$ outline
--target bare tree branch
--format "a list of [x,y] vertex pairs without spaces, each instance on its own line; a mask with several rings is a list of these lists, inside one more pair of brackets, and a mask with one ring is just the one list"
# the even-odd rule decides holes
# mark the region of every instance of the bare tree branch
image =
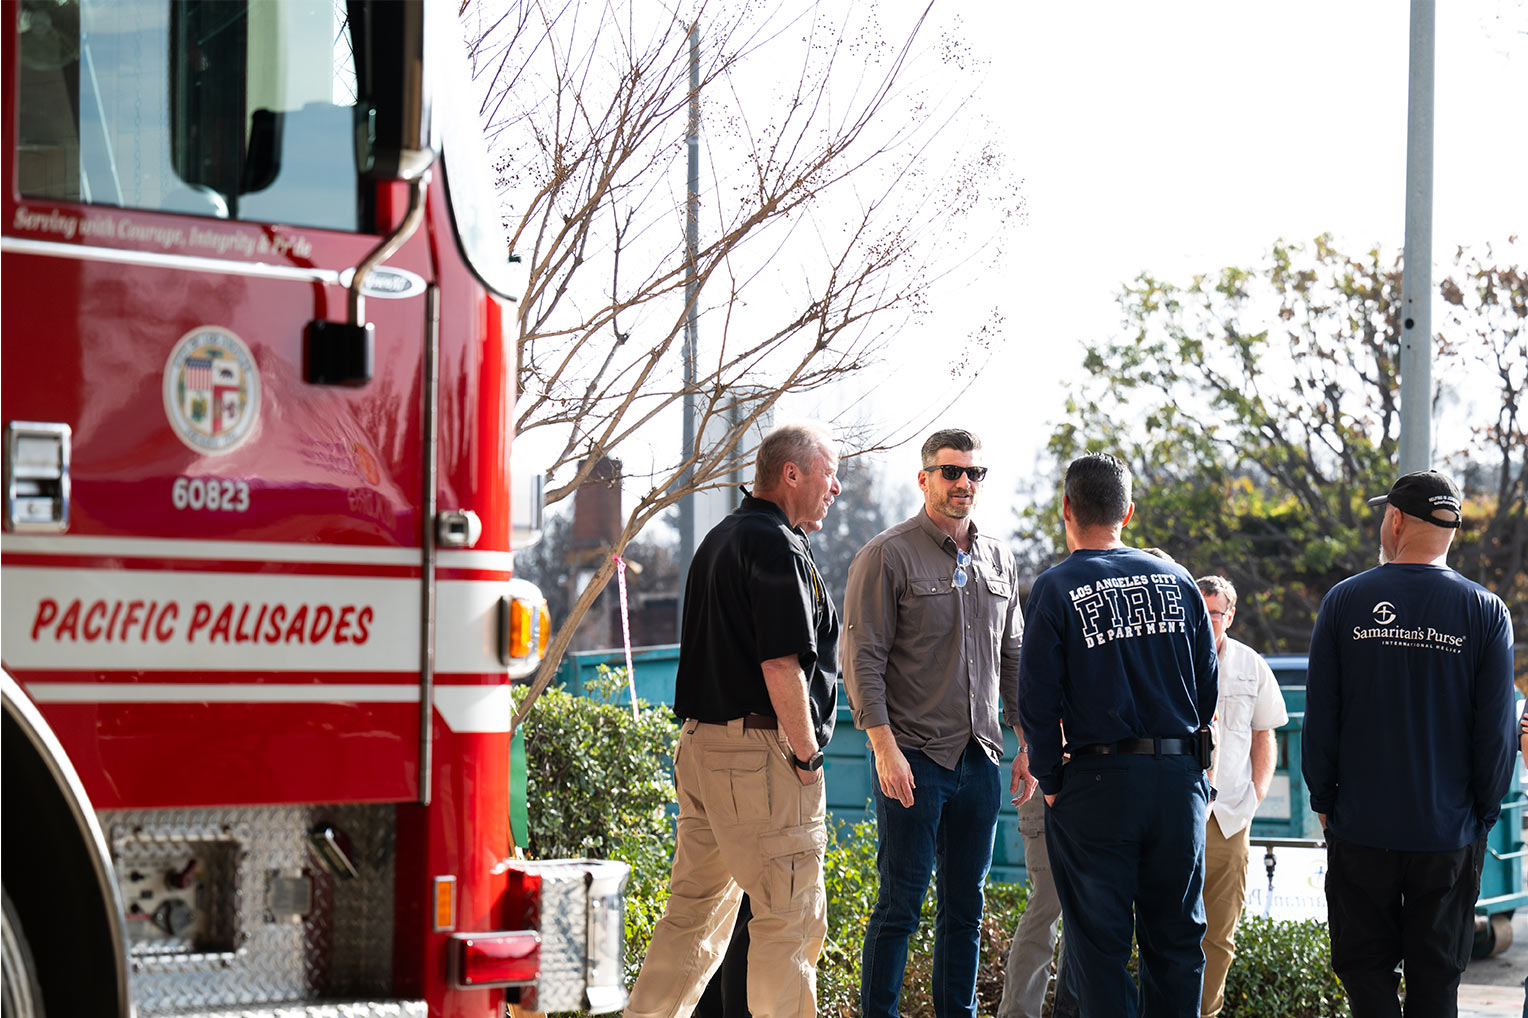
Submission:
[[[936,92],[957,78],[922,65],[966,57],[924,42],[931,2],[894,36],[880,27],[874,8],[799,0],[783,6],[683,0],[667,11],[636,0],[515,0],[489,14],[469,0],[462,8],[498,178],[507,200],[506,230],[527,279],[516,310],[518,382],[515,431],[555,435],[546,500],[565,500],[590,478],[595,462],[638,442],[695,398],[695,445],[655,459],[612,553],[689,492],[715,486],[739,466],[739,449],[785,396],[821,391],[885,361],[889,343],[910,323],[928,315],[927,288],[981,245],[963,249],[969,230],[1011,224],[1023,202],[989,141],[950,156],[935,140],[962,114],[964,96]],[[704,150],[702,238],[692,264],[685,251],[685,181],[692,28],[700,33],[699,90]],[[535,686],[544,687],[580,619],[611,574],[607,558],[556,633]],[[942,352],[957,371],[971,369],[1001,322],[994,317],[972,336]],[[683,336],[692,311],[702,326],[693,379],[685,382]],[[893,434],[910,427],[905,417],[889,425]],[[699,286],[693,309],[686,294],[691,282]]]

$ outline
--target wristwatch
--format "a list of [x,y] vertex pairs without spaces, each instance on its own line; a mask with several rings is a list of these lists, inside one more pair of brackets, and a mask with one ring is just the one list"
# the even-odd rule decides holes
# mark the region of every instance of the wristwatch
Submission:
[[806,760],[803,760],[798,757],[792,756],[792,760],[795,767],[800,770],[807,771],[814,771],[818,770],[823,766],[824,758],[823,752],[819,750]]

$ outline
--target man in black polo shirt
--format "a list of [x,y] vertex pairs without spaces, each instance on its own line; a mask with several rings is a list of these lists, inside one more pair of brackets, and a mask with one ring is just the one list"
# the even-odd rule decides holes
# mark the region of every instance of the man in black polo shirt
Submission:
[[815,967],[826,933],[826,897],[823,880],[826,802],[821,778],[822,748],[831,736],[836,708],[838,618],[810,554],[803,527],[822,519],[839,491],[836,445],[826,431],[811,425],[786,425],[771,432],[760,445],[755,464],[755,493],[710,532],[695,551],[686,586],[674,709],[683,721],[674,760],[680,812],[669,901],[625,1010],[626,1018],[665,1018],[690,1013],[726,948],[742,893],[749,894],[753,915],[749,925],[748,1006],[754,1018],[816,1015]]

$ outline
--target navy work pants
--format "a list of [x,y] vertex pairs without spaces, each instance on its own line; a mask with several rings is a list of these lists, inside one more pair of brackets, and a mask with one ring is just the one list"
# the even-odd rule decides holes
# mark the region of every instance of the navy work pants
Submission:
[[[1066,764],[1062,788],[1046,816],[1047,843],[1064,916],[1068,977],[1077,992],[1082,1018],[1182,1018],[1199,1015],[1204,959],[1201,944],[1206,928],[1202,896],[1208,782],[1193,756],[1079,756]],[[1139,946],[1139,990],[1127,970],[1133,935]]]

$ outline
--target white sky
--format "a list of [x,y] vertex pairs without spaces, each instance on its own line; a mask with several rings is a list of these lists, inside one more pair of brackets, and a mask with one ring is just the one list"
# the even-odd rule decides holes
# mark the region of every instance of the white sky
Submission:
[[[940,295],[957,317],[963,304],[988,304],[996,292],[1007,318],[1007,341],[944,420],[965,421],[982,435],[993,467],[978,517],[999,533],[1008,530],[1013,486],[1032,465],[1062,408],[1063,382],[1079,375],[1082,344],[1119,328],[1115,293],[1143,269],[1182,283],[1195,273],[1257,261],[1275,239],[1306,240],[1330,231],[1342,249],[1400,252],[1404,242],[1409,5],[1401,0],[1285,0],[1276,4],[1179,1],[1169,3],[967,0],[941,5],[943,24],[958,14],[961,36],[992,62],[976,103],[1005,138],[1015,175],[1024,178],[1028,216],[1001,272],[974,263],[965,280]],[[1520,116],[1528,85],[1528,3],[1503,0],[1446,0],[1437,5],[1433,254],[1444,264],[1455,249],[1528,231],[1528,135]],[[897,477],[912,475],[915,448],[886,458]]]
[[[1062,410],[1066,383],[1080,375],[1083,345],[1118,331],[1117,291],[1143,270],[1181,284],[1195,273],[1257,263],[1276,238],[1302,242],[1328,231],[1342,250],[1363,251],[1379,243],[1388,257],[1399,254],[1404,243],[1409,7],[1405,0],[1281,0],[1277,3],[1109,0],[1082,3],[1030,0],[938,0],[922,44],[935,48],[946,32],[988,62],[971,108],[988,126],[959,126],[946,137],[951,145],[974,144],[977,129],[1004,139],[1012,175],[1022,178],[1028,218],[1006,241],[1006,263],[998,267],[984,250],[935,291],[933,331],[908,340],[891,383],[875,385],[875,415],[888,422],[907,421],[913,408],[958,400],[940,422],[970,426],[983,436],[992,468],[978,515],[994,533],[1010,530],[1015,486],[1034,479],[1036,459]],[[1528,133],[1520,115],[1528,87],[1528,0],[1443,0],[1436,5],[1434,261],[1445,265],[1457,245],[1475,246],[1528,232]],[[1005,341],[977,377],[955,393],[940,359],[949,331],[966,332],[995,301],[1006,317]],[[924,0],[898,0],[873,8],[892,39],[924,8]],[[912,486],[917,442],[880,459],[899,482]],[[803,400],[782,402],[778,417],[831,415]],[[935,59],[917,63],[924,73],[955,73]],[[642,451],[622,450],[629,466],[642,463]]]

